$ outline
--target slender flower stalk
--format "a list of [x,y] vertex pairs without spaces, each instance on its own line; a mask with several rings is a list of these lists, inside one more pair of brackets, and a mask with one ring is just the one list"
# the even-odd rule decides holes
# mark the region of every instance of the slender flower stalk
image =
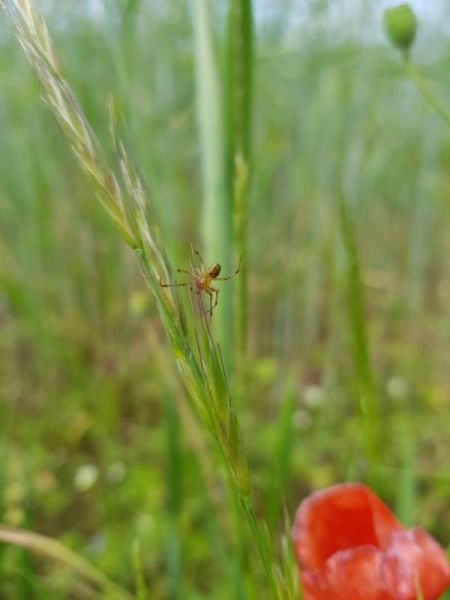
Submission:
[[[221,353],[212,336],[206,316],[201,319],[203,330],[201,343],[194,347],[182,325],[175,295],[160,286],[161,279],[170,280],[170,270],[156,220],[149,216],[150,205],[143,184],[129,159],[124,145],[117,132],[118,116],[113,105],[111,112],[112,135],[117,167],[114,171],[109,167],[104,154],[70,87],[63,77],[56,54],[45,23],[36,11],[32,0],[13,0],[17,13],[9,16],[14,26],[17,37],[44,89],[47,101],[75,155],[79,165],[87,175],[99,200],[124,240],[135,252],[143,275],[152,293],[176,363],[191,408],[204,428],[208,430],[218,447],[228,474],[228,482],[241,507],[243,517],[249,527],[266,576],[267,583],[276,598],[288,598],[283,581],[279,578],[270,540],[265,523],[255,515],[250,479],[250,469],[245,455],[241,433],[225,374]],[[6,11],[5,4],[0,0],[0,6]]]
[[450,113],[447,108],[442,105],[441,103],[430,90],[426,84],[420,71],[409,56],[405,56],[403,64],[406,74],[415,86],[424,99],[443,120],[449,128],[450,126]]

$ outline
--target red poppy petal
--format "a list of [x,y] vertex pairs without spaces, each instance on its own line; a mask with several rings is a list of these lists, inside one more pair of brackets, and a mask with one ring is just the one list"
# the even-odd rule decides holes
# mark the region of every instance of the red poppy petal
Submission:
[[419,529],[393,533],[388,549],[381,551],[369,545],[338,552],[328,560],[320,569],[312,570],[305,569],[300,572],[304,600],[417,600],[420,596],[424,600],[437,600],[444,591],[450,587],[450,566],[443,550],[428,534]]
[[301,566],[314,569],[324,565],[325,561],[339,551],[359,546],[370,545],[381,549],[385,548],[392,533],[403,529],[386,506],[366,487],[360,484],[340,484],[315,493],[301,503],[297,511],[292,532],[292,536],[297,558]]
[[450,565],[443,550],[429,534],[416,528],[408,531],[395,533],[388,548],[383,554],[383,578],[386,582],[386,586],[397,600],[416,600],[421,594],[424,600],[437,600],[442,593],[450,587]]
[[398,600],[396,596],[389,593],[383,583],[383,579],[381,575],[383,561],[381,552],[372,546],[363,546],[350,550],[340,551],[328,560],[323,568],[313,571],[306,570],[301,572],[301,578],[304,600]]

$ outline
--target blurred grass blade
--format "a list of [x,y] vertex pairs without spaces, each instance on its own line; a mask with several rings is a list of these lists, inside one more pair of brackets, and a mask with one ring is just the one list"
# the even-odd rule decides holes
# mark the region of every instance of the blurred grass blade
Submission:
[[[230,274],[231,262],[232,234],[231,209],[228,191],[226,187],[226,161],[223,113],[218,72],[215,55],[207,0],[194,0],[193,5],[196,84],[196,99],[201,159],[201,168],[203,195],[202,210],[202,231],[204,258],[208,264],[221,263],[224,275]],[[231,285],[221,287],[219,303],[215,311],[216,333],[218,337],[226,365],[229,364],[231,349]]]
[[450,113],[448,110],[436,96],[428,87],[421,72],[412,60],[407,56],[404,60],[404,66],[406,74],[411,80],[416,87],[416,88],[425,100],[443,120],[446,124],[446,125],[450,127]]
[[230,0],[227,41],[227,102],[226,113],[227,119],[229,188],[233,195],[233,239],[234,261],[242,260],[240,274],[236,280],[234,298],[236,347],[238,352],[236,362],[239,367],[245,357],[247,333],[247,234],[248,210],[247,203],[250,169],[250,156],[253,74],[253,21],[251,0]]
[[252,105],[253,63],[253,27],[252,4],[251,0],[230,0],[228,23],[227,78],[227,97],[228,103],[227,110],[230,141],[233,161],[236,156],[240,154],[248,164],[250,152],[250,144]]
[[102,590],[108,598],[119,600],[131,600],[131,596],[125,591],[112,582],[102,573],[93,567],[84,559],[67,548],[57,540],[41,535],[24,530],[17,529],[0,526],[0,541],[6,543],[22,547],[48,557],[62,563],[72,571],[94,586]]
[[132,550],[133,565],[135,581],[135,587],[136,591],[135,596],[135,600],[146,600],[147,594],[145,583],[144,576],[142,561],[142,555],[140,542],[137,538],[134,542]]
[[276,429],[277,437],[273,455],[275,470],[269,491],[267,503],[268,522],[271,527],[275,525],[283,499],[286,495],[284,490],[288,488],[290,477],[291,455],[294,444],[294,414],[297,407],[297,397],[294,387],[291,383],[287,388],[282,397],[280,404],[280,412]]
[[362,283],[358,252],[354,234],[353,223],[349,215],[344,195],[339,194],[339,222],[341,236],[346,258],[346,284],[347,308],[351,341],[351,352],[357,381],[359,398],[359,414],[362,424],[363,446],[369,470],[369,480],[373,475],[373,470],[378,459],[380,448],[380,426],[378,398],[370,360],[368,334],[365,315],[364,292]]
[[301,600],[302,596],[301,592],[299,589],[299,576],[298,567],[291,538],[291,516],[286,512],[284,515],[284,529],[281,541],[281,551],[283,559],[281,565],[281,569],[278,573],[278,578],[279,585],[283,590],[286,597],[297,600]]
[[403,418],[403,411],[407,406],[399,406],[398,414],[393,433],[397,441],[401,467],[396,478],[396,484],[395,513],[401,522],[407,526],[413,526],[415,518],[417,514],[417,476],[415,470],[415,466],[416,450],[414,437],[411,432],[408,425]]
[[167,441],[166,439],[166,450],[167,462],[166,469],[167,507],[169,523],[166,542],[166,568],[170,597],[174,600],[182,597],[181,586],[182,535],[180,537],[180,525],[179,521],[182,510],[183,502],[183,456],[179,418],[173,400],[168,393],[164,393],[164,401]]

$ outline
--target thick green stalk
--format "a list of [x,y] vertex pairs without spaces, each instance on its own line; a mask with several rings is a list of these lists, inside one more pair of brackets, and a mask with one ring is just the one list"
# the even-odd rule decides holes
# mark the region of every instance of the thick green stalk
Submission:
[[235,261],[241,261],[240,275],[235,282],[233,304],[237,354],[236,361],[237,365],[242,364],[245,357],[247,332],[247,250],[248,194],[250,167],[251,128],[253,75],[253,21],[251,0],[230,0],[228,24],[227,75],[227,116],[229,188],[233,198],[233,250]]
[[234,156],[240,153],[248,161],[250,150],[251,119],[252,107],[253,61],[253,28],[252,5],[251,0],[230,0],[230,6],[228,22],[228,51],[227,55],[228,97],[228,114],[232,148]]
[[[232,229],[230,203],[226,185],[226,158],[222,100],[217,65],[215,57],[207,0],[194,0],[193,5],[196,84],[196,100],[201,158],[202,192],[203,197],[202,208],[202,234],[204,257],[208,264],[221,263],[224,275],[230,274],[232,238]],[[215,329],[226,365],[230,364],[232,338],[231,333],[231,289],[229,285],[223,285],[220,290],[219,302],[214,314]]]

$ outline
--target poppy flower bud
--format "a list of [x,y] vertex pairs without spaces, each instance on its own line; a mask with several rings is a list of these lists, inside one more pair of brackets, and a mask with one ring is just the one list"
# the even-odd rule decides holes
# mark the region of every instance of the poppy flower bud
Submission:
[[413,43],[417,28],[417,18],[408,4],[404,4],[386,10],[384,14],[384,23],[386,34],[393,45],[402,52],[408,53]]

